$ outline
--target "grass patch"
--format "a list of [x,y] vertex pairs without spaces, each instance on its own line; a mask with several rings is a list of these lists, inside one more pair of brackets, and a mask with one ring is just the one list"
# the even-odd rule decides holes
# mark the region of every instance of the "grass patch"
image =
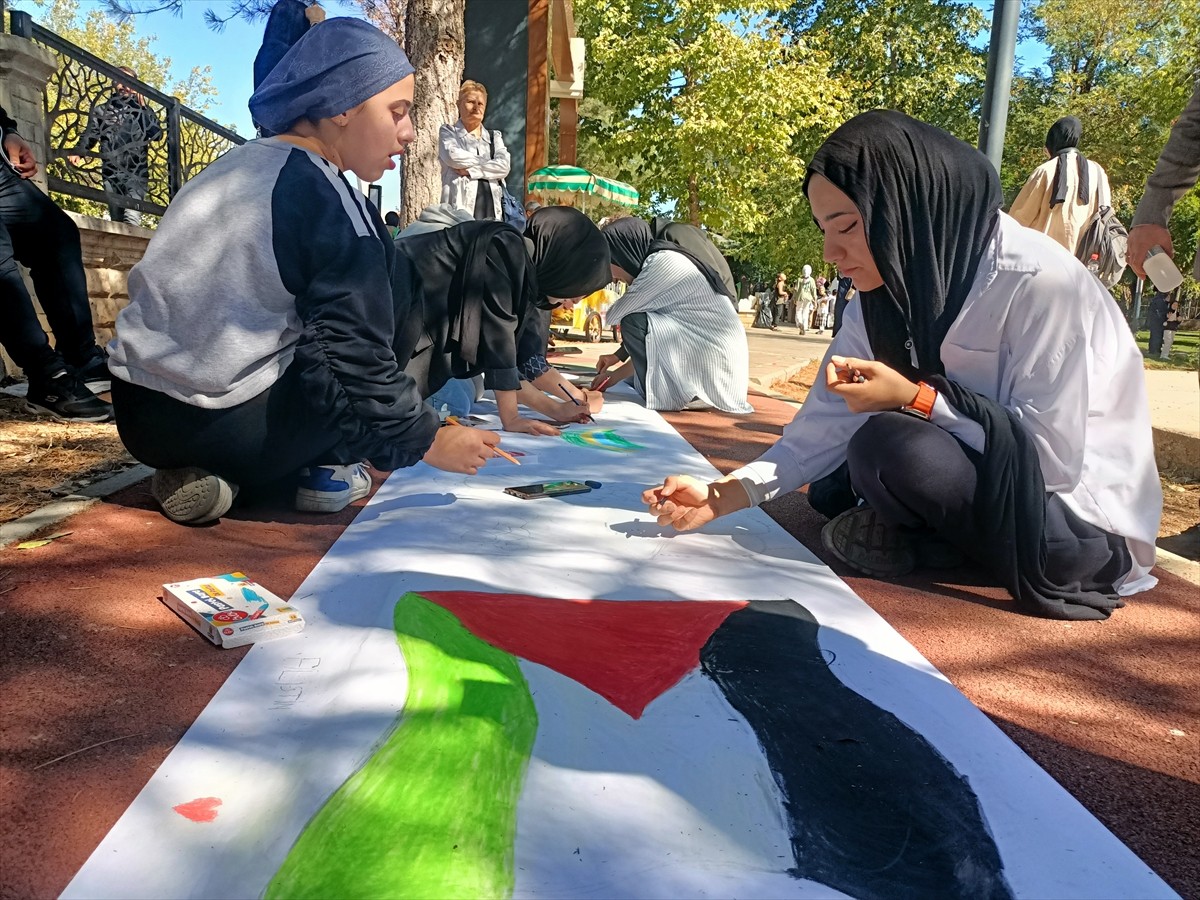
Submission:
[[1162,360],[1156,355],[1152,357],[1148,355],[1149,333],[1147,329],[1136,333],[1136,341],[1145,359],[1145,367],[1152,369],[1173,369],[1194,370],[1200,366],[1200,332],[1177,330],[1169,360]]

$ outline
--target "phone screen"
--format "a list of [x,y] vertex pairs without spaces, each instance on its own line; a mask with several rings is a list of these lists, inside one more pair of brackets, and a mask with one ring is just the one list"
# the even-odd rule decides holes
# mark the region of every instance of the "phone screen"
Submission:
[[589,484],[573,481],[559,481],[505,488],[505,493],[524,499],[533,499],[544,497],[561,496],[588,492],[593,489]]

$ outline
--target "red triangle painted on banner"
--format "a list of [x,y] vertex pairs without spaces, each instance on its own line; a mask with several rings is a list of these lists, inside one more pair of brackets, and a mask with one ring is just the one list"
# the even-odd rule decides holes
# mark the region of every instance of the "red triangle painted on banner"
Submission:
[[552,669],[599,694],[637,720],[647,705],[698,665],[700,649],[728,615],[746,606],[746,601],[638,601],[564,600],[525,595],[472,592],[433,591],[416,593],[452,613],[472,634],[504,651]]

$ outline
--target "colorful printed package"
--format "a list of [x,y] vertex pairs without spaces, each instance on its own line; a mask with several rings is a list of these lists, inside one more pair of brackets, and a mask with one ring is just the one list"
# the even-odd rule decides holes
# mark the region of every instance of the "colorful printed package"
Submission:
[[163,601],[185,621],[219,646],[227,648],[284,637],[301,631],[305,624],[302,614],[287,603],[240,572],[163,585]]

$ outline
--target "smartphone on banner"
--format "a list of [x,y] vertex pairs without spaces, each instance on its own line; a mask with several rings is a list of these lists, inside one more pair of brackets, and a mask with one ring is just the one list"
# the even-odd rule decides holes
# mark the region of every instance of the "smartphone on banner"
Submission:
[[523,499],[534,499],[546,497],[562,496],[590,492],[593,488],[601,485],[597,482],[557,481],[504,488],[504,492],[513,496]]

